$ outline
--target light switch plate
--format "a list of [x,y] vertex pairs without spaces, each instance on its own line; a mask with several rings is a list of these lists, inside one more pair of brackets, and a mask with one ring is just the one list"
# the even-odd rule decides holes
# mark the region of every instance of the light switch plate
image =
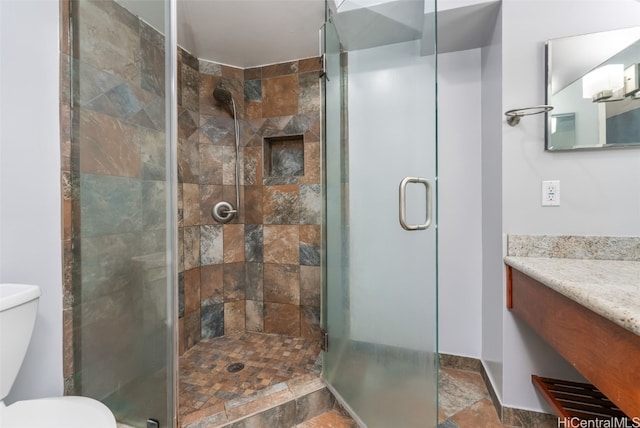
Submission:
[[560,206],[560,180],[551,180],[549,181],[542,181],[542,189],[541,206]]

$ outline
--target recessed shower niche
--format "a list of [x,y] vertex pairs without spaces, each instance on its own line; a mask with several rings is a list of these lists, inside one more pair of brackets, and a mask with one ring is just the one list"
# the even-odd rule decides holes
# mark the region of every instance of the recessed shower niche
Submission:
[[265,137],[263,141],[264,159],[265,184],[291,184],[297,182],[296,177],[304,176],[304,139],[303,135],[295,135],[291,136],[287,136]]

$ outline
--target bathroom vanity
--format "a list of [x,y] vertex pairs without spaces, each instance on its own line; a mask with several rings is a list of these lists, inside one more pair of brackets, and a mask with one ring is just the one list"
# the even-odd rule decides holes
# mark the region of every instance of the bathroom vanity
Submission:
[[[594,406],[603,406],[602,414],[616,416],[615,406],[631,418],[640,418],[640,260],[634,260],[640,247],[632,238],[622,238],[630,247],[619,256],[624,260],[606,260],[590,258],[571,258],[579,256],[591,257],[602,248],[587,238],[578,238],[573,241],[588,242],[587,249],[567,250],[565,244],[572,242],[569,237],[544,237],[547,242],[522,245],[520,250],[528,246],[528,251],[514,250],[510,244],[509,256],[504,259],[507,266],[507,307],[535,331],[595,386],[588,393],[578,392],[586,397],[582,404],[571,404],[569,412],[563,406],[563,402],[577,387],[572,383],[534,377],[534,383],[553,407],[558,416],[575,416],[575,408],[590,409]],[[600,392],[615,405],[607,405]]]

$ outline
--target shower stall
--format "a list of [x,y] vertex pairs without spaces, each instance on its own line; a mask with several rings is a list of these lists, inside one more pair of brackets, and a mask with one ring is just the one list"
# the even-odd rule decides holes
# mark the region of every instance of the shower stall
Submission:
[[193,55],[175,40],[175,1],[61,0],[63,48],[61,54],[61,110],[65,221],[65,393],[86,395],[105,401],[121,422],[132,427],[219,426],[258,417],[269,426],[290,427],[334,408],[368,426],[437,426],[437,226],[435,0],[394,0],[363,7],[349,1],[326,3],[324,25],[319,20],[321,47],[313,56],[245,69]]

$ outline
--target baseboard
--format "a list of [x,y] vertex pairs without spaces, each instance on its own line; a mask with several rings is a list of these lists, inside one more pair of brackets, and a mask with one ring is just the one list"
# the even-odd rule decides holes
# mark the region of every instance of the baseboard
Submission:
[[479,373],[483,368],[482,362],[478,359],[470,357],[460,356],[440,353],[439,358],[440,366],[443,367],[471,371]]
[[502,424],[510,426],[528,428],[558,428],[558,417],[550,414],[514,408],[506,407],[503,406],[502,415]]
[[485,367],[483,363],[479,359],[481,368],[480,373],[489,393],[492,402],[501,422],[504,424],[504,409],[496,392],[492,382]]

